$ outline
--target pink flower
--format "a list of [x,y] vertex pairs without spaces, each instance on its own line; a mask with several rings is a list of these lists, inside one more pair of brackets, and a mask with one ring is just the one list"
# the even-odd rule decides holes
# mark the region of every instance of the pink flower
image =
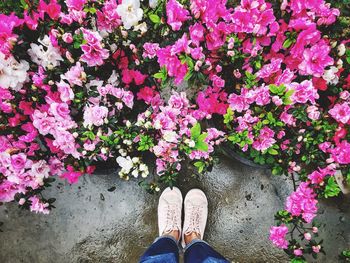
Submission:
[[320,112],[318,111],[318,107],[314,106],[308,106],[306,110],[307,114],[308,112],[308,117],[312,120],[318,120],[320,116]]
[[263,86],[256,89],[255,90],[255,94],[256,98],[255,100],[256,104],[262,106],[266,105],[271,102],[270,96],[270,92],[268,87],[267,86]]
[[105,30],[110,33],[112,33],[114,29],[121,25],[121,19],[117,12],[117,4],[116,0],[110,0],[105,2],[103,7],[101,11],[99,9],[97,12],[97,21],[98,29],[101,30]]
[[[237,112],[241,112],[248,109],[249,108],[249,104],[247,100],[244,95],[238,95],[234,93],[233,93],[229,96],[228,101],[229,105],[230,104],[231,109],[237,111]],[[246,89],[243,88],[242,91],[243,94]]]
[[345,102],[341,104],[336,104],[329,112],[332,117],[339,122],[346,124],[349,122],[350,118],[350,107],[348,103]]
[[84,127],[92,125],[99,126],[103,125],[104,121],[108,114],[108,108],[104,106],[100,106],[96,105],[97,106],[89,106],[85,107],[84,116],[84,124],[83,122]]
[[144,100],[146,104],[150,104],[157,93],[154,88],[151,88],[146,86],[146,87],[140,89],[138,93],[137,94],[137,99],[140,100]]
[[335,162],[339,163],[340,164],[350,164],[350,143],[345,140],[344,140],[339,144],[335,147],[335,148],[331,150],[331,155]]
[[186,95],[184,92],[178,93],[174,92],[172,96],[169,98],[168,103],[171,108],[176,109],[181,111],[183,110],[187,110],[188,106],[189,106],[189,102],[187,98],[186,99]]
[[70,86],[70,85],[61,80],[58,84],[56,81],[56,85],[58,90],[60,94],[60,97],[63,102],[68,102],[74,99],[74,95],[73,91]]
[[279,248],[286,249],[288,248],[288,241],[286,240],[286,236],[288,232],[289,231],[287,226],[286,225],[283,225],[279,226],[272,226],[270,229],[270,236],[269,238],[275,246]]
[[69,9],[73,9],[79,11],[83,9],[83,7],[87,0],[65,0],[66,4]]
[[57,3],[56,0],[51,0],[49,4],[47,4],[43,1],[40,1],[40,5],[42,9],[42,11],[44,11],[48,14],[51,19],[55,20],[59,18],[61,12],[61,8],[60,4]]
[[33,196],[28,199],[31,201],[30,210],[32,212],[38,213],[49,214],[49,210],[48,208],[49,204],[47,203],[43,203],[37,196]]
[[203,26],[199,23],[195,23],[194,25],[190,26],[189,30],[190,32],[190,36],[192,43],[194,43],[198,48],[200,44],[200,42],[204,40],[204,30],[205,30]]
[[55,139],[52,143],[53,146],[58,148],[64,152],[66,154],[71,154],[73,157],[78,158],[80,157],[80,153],[77,151],[77,147],[75,143],[75,139],[73,135],[70,132],[66,131],[57,130],[55,133]]
[[303,53],[303,59],[301,64],[299,64],[299,70],[300,74],[305,75],[311,75],[315,77],[321,77],[324,72],[325,68],[326,67],[332,65],[333,65],[333,60],[329,55],[331,49],[330,48],[325,42],[326,41],[321,41],[314,45],[309,49],[305,49]]
[[84,68],[82,67],[80,62],[77,62],[75,66],[71,67],[63,76],[62,79],[63,79],[67,80],[70,84],[72,86],[76,85],[81,86],[83,85],[83,81],[82,83],[83,78]]
[[313,189],[309,187],[309,183],[305,182],[302,182],[299,186],[296,191],[291,194],[287,199],[286,204],[286,210],[292,214],[292,216],[302,216],[303,219],[309,224],[316,215],[317,209],[317,205],[318,201],[315,199],[316,195],[313,190]]
[[271,76],[273,74],[279,71],[280,71],[282,60],[282,59],[277,58],[273,58],[272,57],[271,62],[272,63],[264,65],[256,74],[257,77],[263,78],[267,78]]
[[43,113],[38,110],[35,110],[33,116],[32,114],[33,119],[33,123],[34,127],[38,129],[39,133],[43,135],[46,135],[53,132],[54,131],[56,127],[55,126],[56,123],[54,118],[52,117],[48,117],[48,116],[46,112]]
[[259,151],[263,151],[266,150],[272,146],[276,141],[274,138],[275,132],[266,126],[260,130],[260,134],[258,138],[253,143],[252,147],[257,150]]
[[15,28],[19,26],[24,22],[12,13],[12,14],[8,16],[4,14],[0,14],[0,52],[1,52],[6,55],[9,55],[13,45],[13,43],[15,43],[17,39],[17,35],[13,33],[14,28]]
[[147,58],[151,59],[155,57],[157,52],[160,48],[158,43],[152,43],[148,42],[143,45],[144,51],[142,56],[144,57],[142,58]]
[[63,121],[70,118],[69,116],[70,112],[68,104],[64,103],[52,103],[50,106],[50,111],[55,118],[60,121]]
[[214,75],[210,78],[213,83],[213,87],[216,88],[223,88],[225,85],[225,80],[220,77],[216,75]]
[[67,180],[70,184],[74,184],[74,183],[78,182],[79,177],[83,175],[83,173],[79,171],[75,171],[74,169],[75,168],[70,165],[68,165],[67,168],[67,172],[62,173],[60,176],[60,178],[62,178],[67,179]]
[[161,67],[165,66],[167,70],[170,77],[175,77],[175,81],[174,79],[175,84],[180,84],[183,80],[185,76],[187,73],[188,68],[186,63],[182,64],[181,62],[176,55],[171,52],[172,47],[170,46],[165,47],[167,48],[163,48],[157,51],[158,61],[158,62]]
[[181,28],[183,22],[189,19],[189,11],[184,8],[180,3],[175,0],[169,0],[166,5],[166,8],[167,22],[172,28],[172,30],[177,31]]
[[312,81],[306,80],[305,80],[299,84],[298,83],[294,83],[290,84],[290,88],[294,90],[294,92],[291,98],[294,103],[305,103],[309,101],[314,104],[315,100],[319,98],[319,95],[316,88],[313,85]]
[[276,19],[273,13],[273,10],[270,3],[267,3],[263,0],[256,1],[248,0],[242,0],[240,5],[234,9],[235,11],[232,16],[232,20],[234,24],[236,34],[237,33],[253,33],[259,35],[266,35],[269,25],[273,25]]
[[109,52],[108,50],[103,48],[101,44],[102,39],[100,35],[96,32],[91,31],[84,28],[81,28],[82,33],[83,31],[84,39],[88,42],[85,44],[81,45],[81,48],[84,54],[81,56],[80,60],[87,63],[89,67],[90,66],[95,66],[99,65],[100,66],[104,63],[103,60],[107,59],[109,56]]
[[312,249],[314,253],[319,253],[321,248],[321,246],[319,245],[315,246],[312,246]]
[[295,256],[302,256],[303,255],[303,251],[300,249],[295,249],[293,252]]
[[11,156],[11,162],[12,168],[18,171],[24,169],[26,164],[27,158],[27,156],[23,153],[18,153],[20,154],[15,154]]
[[310,241],[312,238],[311,234],[307,232],[305,233],[304,234],[304,238],[308,241]]
[[71,33],[64,33],[62,36],[63,41],[69,44],[73,42],[73,37]]

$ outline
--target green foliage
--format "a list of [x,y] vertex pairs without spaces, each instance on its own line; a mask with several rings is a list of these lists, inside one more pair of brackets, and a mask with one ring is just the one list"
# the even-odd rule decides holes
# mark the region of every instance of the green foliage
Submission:
[[333,197],[338,196],[341,191],[339,187],[335,181],[335,179],[332,175],[332,177],[329,177],[329,179],[327,181],[324,192],[324,196],[327,198],[329,197]]
[[207,133],[201,133],[201,127],[199,123],[197,122],[191,129],[191,138],[195,143],[195,149],[198,150],[207,152],[208,150],[208,145],[204,140],[206,139],[207,135]]

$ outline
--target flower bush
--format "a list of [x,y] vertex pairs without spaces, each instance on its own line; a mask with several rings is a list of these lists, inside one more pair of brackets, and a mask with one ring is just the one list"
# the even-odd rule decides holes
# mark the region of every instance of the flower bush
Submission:
[[[141,2],[137,0],[104,1],[88,0],[21,0],[20,4],[12,1],[2,1],[0,8],[0,203],[16,201],[20,207],[47,214],[53,207],[54,198],[45,198],[42,191],[58,177],[72,184],[85,174],[92,174],[100,162],[112,160],[120,167],[119,176],[124,179],[138,178],[140,185],[150,192],[158,192],[162,185],[174,185],[183,166],[192,165],[199,175],[209,171],[216,162],[215,151],[220,145],[224,145],[257,164],[270,166],[273,174],[290,176],[295,191],[286,199],[285,209],[276,213],[277,225],[271,228],[270,238],[274,245],[285,250],[293,262],[304,262],[306,254],[314,256],[324,251],[320,241],[315,241],[319,230],[314,220],[318,207],[318,199],[337,196],[341,192],[334,175],[340,172],[350,185],[350,138],[348,133],[350,121],[350,45],[348,2],[327,3],[323,0],[307,1],[296,0],[268,2],[261,0],[226,1],[222,0],[151,0]],[[155,176],[150,171],[150,160],[155,168]]]

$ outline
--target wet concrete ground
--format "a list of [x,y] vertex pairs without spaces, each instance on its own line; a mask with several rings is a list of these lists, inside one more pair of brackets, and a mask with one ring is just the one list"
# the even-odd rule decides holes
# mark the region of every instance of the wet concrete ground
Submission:
[[[56,208],[49,216],[33,214],[27,211],[19,210],[15,204],[10,204],[0,207],[0,221],[4,222],[0,236],[0,263],[32,262],[30,263],[101,262],[134,263],[157,235],[157,217],[156,212],[158,196],[148,194],[140,189],[136,182],[125,182],[120,180],[117,175],[103,175],[85,176],[79,183],[71,186],[61,181],[48,191],[47,195],[57,197]],[[269,171],[245,166],[222,157],[222,162],[207,176],[200,181],[182,175],[179,187],[184,194],[193,187],[199,187],[205,191],[209,200],[209,216],[205,239],[215,248],[233,262],[247,263],[254,262],[288,262],[284,252],[274,248],[268,240],[269,227],[274,223],[273,214],[282,207],[286,197],[291,190],[291,183],[284,178],[271,176]],[[319,220],[327,225],[321,233],[325,240],[327,255],[314,262],[338,262],[337,257],[343,248],[350,248],[350,210],[349,199],[323,202],[321,206]],[[118,188],[113,192],[106,191],[114,184]]]

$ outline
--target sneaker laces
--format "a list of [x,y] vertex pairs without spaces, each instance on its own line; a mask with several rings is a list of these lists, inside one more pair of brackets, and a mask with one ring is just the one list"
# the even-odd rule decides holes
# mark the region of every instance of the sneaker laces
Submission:
[[201,235],[200,225],[200,221],[202,213],[203,206],[193,206],[188,209],[192,212],[191,213],[189,219],[189,224],[187,228],[184,233],[187,235],[188,235],[194,232],[200,235]]
[[178,222],[179,221],[178,214],[178,205],[176,204],[168,204],[167,210],[166,223],[166,227],[164,231],[164,233],[169,233],[172,231],[176,230],[180,230],[180,228]]

